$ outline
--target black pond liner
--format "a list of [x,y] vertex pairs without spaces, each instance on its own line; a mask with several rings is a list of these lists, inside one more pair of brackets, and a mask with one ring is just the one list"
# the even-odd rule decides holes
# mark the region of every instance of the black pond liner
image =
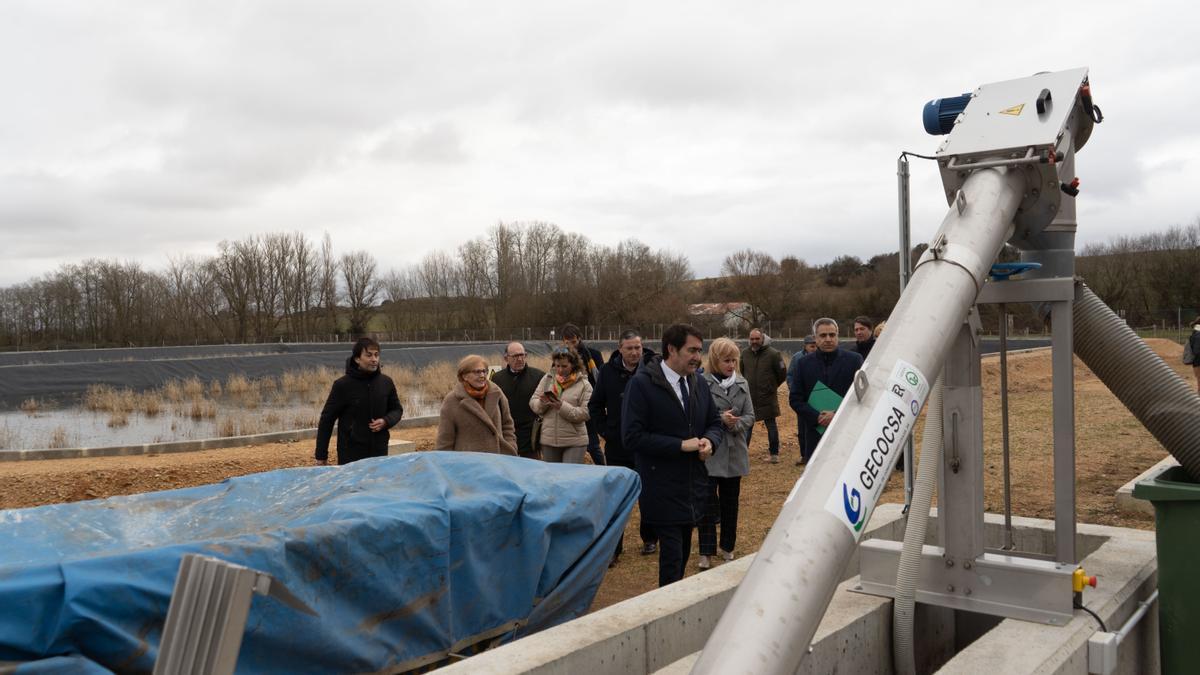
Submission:
[[[289,344],[227,345],[0,353],[0,408],[14,408],[29,397],[47,403],[69,405],[78,402],[89,386],[100,385],[143,391],[156,388],[173,379],[198,378],[201,382],[224,381],[231,375],[240,374],[251,379],[279,376],[282,372],[330,366],[340,372],[352,350],[349,343]],[[489,358],[502,354],[507,342],[481,343],[385,343],[382,347],[384,373],[390,367],[419,369],[438,361],[454,362],[468,354],[477,353]],[[523,343],[528,353],[537,357],[549,354],[560,343],[544,341],[528,341]],[[1049,346],[1049,339],[1010,339],[1010,350]],[[774,340],[771,345],[782,351],[794,352],[802,348],[803,340]],[[588,342],[607,360],[616,346],[615,341]],[[997,352],[998,342],[983,340],[983,353]],[[652,339],[646,345],[659,352],[662,344]]]

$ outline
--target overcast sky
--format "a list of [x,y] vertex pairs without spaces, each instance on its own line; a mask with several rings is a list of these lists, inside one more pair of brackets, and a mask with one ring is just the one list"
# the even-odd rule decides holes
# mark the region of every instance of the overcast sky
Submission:
[[[920,114],[925,101],[1045,70],[1089,66],[1095,99],[1107,117],[1076,162],[1084,190],[1079,203],[1080,243],[1194,222],[1200,213],[1200,19],[1200,9],[1181,3],[989,3],[607,2],[248,2],[3,0],[0,8],[0,232],[0,286],[16,283],[88,257],[131,259],[160,270],[170,255],[210,255],[220,240],[273,231],[330,232],[338,252],[368,248],[386,269],[414,263],[432,249],[452,249],[498,222],[545,220],[608,245],[632,237],[689,257],[697,277],[716,274],[725,253],[747,246],[820,264],[844,252],[864,257],[896,248],[896,156],[903,150],[932,154],[940,140],[923,133]],[[933,164],[913,160],[914,242],[931,237],[947,208]]]

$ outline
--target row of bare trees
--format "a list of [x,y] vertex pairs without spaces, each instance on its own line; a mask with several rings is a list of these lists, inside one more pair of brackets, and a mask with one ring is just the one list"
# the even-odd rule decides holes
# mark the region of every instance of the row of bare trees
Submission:
[[[746,302],[745,319],[750,324],[786,325],[803,333],[803,322],[822,315],[843,318],[865,315],[879,319],[888,316],[899,298],[897,253],[879,254],[864,262],[855,256],[841,255],[827,264],[812,267],[791,255],[777,259],[767,252],[747,249],[734,252],[725,258],[720,278],[708,280],[699,293],[706,301]],[[1107,243],[1086,245],[1077,259],[1077,272],[1101,298],[1134,325],[1189,323],[1200,313],[1200,218],[1193,224],[1142,235],[1119,237]],[[1041,329],[1042,319],[1031,306],[1009,307],[1017,328]],[[1000,261],[1017,261],[1019,253],[1009,245],[1000,255]],[[985,307],[981,309],[985,323],[996,315],[996,307]],[[912,260],[917,260],[925,249],[923,244],[912,251]]]
[[350,332],[364,332],[380,293],[373,256],[363,250],[336,256],[328,234],[319,245],[300,233],[280,233],[220,242],[216,256],[170,258],[164,271],[148,271],[136,263],[93,259],[63,266],[39,279],[0,290],[0,345],[24,348],[105,345],[132,346],[205,342],[257,342],[281,339],[296,340],[337,333],[348,322]]
[[552,223],[532,222],[528,223],[498,223],[483,235],[460,245],[454,255],[434,250],[413,267],[389,272],[383,280],[385,302],[382,309],[388,331],[397,332],[416,328],[446,330],[492,327],[505,331],[522,326],[554,326],[570,321],[579,324],[606,323],[632,325],[680,319],[687,313],[684,283],[693,277],[685,257],[655,251],[633,239],[611,247],[595,244],[580,234],[566,232]]
[[1172,326],[1178,319],[1186,324],[1195,318],[1200,304],[1200,218],[1188,226],[1179,226],[1155,233],[1119,237],[1107,243],[1085,246],[1077,263],[1077,271],[1097,295],[1134,325],[1147,326],[1165,320]]
[[409,330],[455,330],[602,322],[629,324],[679,319],[686,313],[683,283],[692,277],[685,258],[658,252],[635,240],[605,248],[549,223],[535,223],[496,224],[487,234],[461,245],[454,254],[435,250],[414,266],[381,272],[373,255],[365,250],[336,255],[329,235],[317,243],[300,233],[274,233],[221,242],[211,257],[171,257],[163,271],[147,270],[137,263],[93,259],[63,266],[37,279],[0,290],[0,347],[25,349],[82,346],[129,346],[223,342],[299,341],[376,332],[399,334]]
[[[300,233],[274,233],[221,242],[212,257],[171,257],[163,271],[146,270],[136,263],[93,259],[64,266],[35,280],[0,289],[0,348],[182,344],[216,342],[300,341],[374,332],[400,335],[412,331],[476,331],[491,328],[499,334],[524,326],[555,326],[564,323],[642,326],[687,318],[688,303],[725,302],[744,306],[744,324],[787,325],[802,334],[807,321],[822,315],[847,318],[861,313],[878,318],[888,315],[899,297],[897,253],[876,255],[865,262],[848,254],[814,267],[796,257],[746,249],[725,257],[721,277],[694,282],[686,257],[654,250],[635,239],[605,247],[547,222],[500,223],[450,253],[434,250],[413,266],[381,272],[371,252],[357,251],[336,255],[328,233],[317,243]],[[1084,247],[1076,268],[1101,298],[1137,326],[1163,321],[1171,311],[1190,322],[1200,301],[1200,222]],[[1031,311],[1019,321],[1032,325],[1038,320]],[[1001,259],[1013,259],[1016,253],[1006,250]]]

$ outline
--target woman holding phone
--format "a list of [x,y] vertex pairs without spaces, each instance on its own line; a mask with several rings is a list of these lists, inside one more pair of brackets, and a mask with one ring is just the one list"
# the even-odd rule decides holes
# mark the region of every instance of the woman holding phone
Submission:
[[[699,524],[699,567],[706,570],[712,566],[712,557],[718,555],[726,561],[732,560],[736,541],[740,479],[749,472],[749,463],[746,430],[753,426],[755,418],[747,382],[737,369],[741,353],[735,342],[727,338],[719,338],[712,343],[707,356],[705,377],[724,428],[721,440],[705,463],[709,476],[712,492],[708,516]],[[720,540],[718,549],[717,532],[718,522],[720,526]]]
[[583,463],[588,441],[586,423],[589,418],[588,405],[593,392],[578,354],[563,346],[552,353],[552,371],[543,377],[530,401],[530,408],[537,415],[542,416],[541,439],[543,459],[548,462],[573,463]]

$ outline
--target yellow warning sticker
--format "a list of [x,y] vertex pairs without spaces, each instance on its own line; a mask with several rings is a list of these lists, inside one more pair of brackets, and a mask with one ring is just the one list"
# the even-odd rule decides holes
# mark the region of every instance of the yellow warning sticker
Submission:
[[1018,116],[1020,115],[1023,109],[1025,104],[1020,104],[999,111],[999,114],[1003,114],[1007,115]]

